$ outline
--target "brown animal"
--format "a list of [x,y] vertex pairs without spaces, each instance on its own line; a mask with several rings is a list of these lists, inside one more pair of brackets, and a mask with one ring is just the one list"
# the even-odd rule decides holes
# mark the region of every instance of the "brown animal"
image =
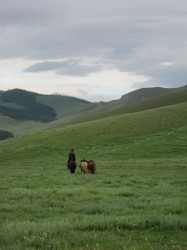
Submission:
[[88,170],[90,170],[91,174],[95,174],[96,170],[96,165],[94,161],[93,160],[89,160],[88,163]]
[[70,173],[75,173],[76,166],[76,162],[74,160],[70,160],[69,162],[68,160],[68,168],[70,171]]
[[88,170],[88,164],[87,160],[82,160],[80,163],[81,172],[84,174],[87,174]]
[[89,170],[91,174],[95,174],[96,170],[96,165],[94,161],[92,160],[86,161],[88,160],[82,160],[80,163],[81,172],[84,174],[87,174]]

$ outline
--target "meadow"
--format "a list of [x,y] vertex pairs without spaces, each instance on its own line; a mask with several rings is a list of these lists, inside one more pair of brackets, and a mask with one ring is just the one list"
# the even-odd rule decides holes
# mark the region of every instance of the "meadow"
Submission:
[[[0,249],[20,250],[53,249],[166,249],[187,249],[187,129],[187,103],[176,105],[153,110],[125,115],[114,116],[99,120],[45,130],[34,134],[0,143],[0,195],[1,199],[0,208]],[[96,175],[82,175],[78,165],[75,174],[70,174],[66,165],[68,152],[73,146],[77,156],[77,164],[83,158],[96,160]]]

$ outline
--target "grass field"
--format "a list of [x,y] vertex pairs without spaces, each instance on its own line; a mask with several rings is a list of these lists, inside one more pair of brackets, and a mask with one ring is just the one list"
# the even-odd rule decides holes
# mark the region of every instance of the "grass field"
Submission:
[[107,162],[102,162],[97,166],[97,175],[82,175],[78,169],[74,176],[67,172],[65,163],[45,162],[36,165],[32,163],[11,165],[2,167],[1,182],[0,186],[1,192],[1,220],[0,241],[1,249],[186,249],[186,232],[187,228],[186,213],[186,170],[187,158],[182,160],[178,159],[152,160],[137,160],[117,163],[111,162],[110,167]]
[[[187,137],[187,103],[137,113],[110,117],[100,120],[63,127],[59,127],[0,143],[0,195],[1,199],[0,208],[0,249],[22,250],[51,249],[174,249],[187,249]],[[97,171],[95,175],[82,175],[78,166],[75,174],[69,174],[66,165],[68,151],[73,146],[77,155],[77,164],[82,158],[95,159]]]

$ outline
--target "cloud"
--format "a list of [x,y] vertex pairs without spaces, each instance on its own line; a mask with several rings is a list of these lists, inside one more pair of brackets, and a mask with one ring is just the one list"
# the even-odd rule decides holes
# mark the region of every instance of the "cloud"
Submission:
[[[26,78],[28,74],[36,74],[32,77],[42,80],[48,76],[48,72],[53,72],[55,77],[63,83],[65,76],[69,76],[74,77],[74,82],[79,82],[79,77],[86,79],[89,86],[95,73],[95,85],[102,84],[97,77],[100,72],[107,74],[110,82],[111,72],[117,71],[115,75],[117,80],[122,81],[120,77],[123,74],[135,76],[135,82],[130,81],[132,88],[138,84],[147,86],[152,85],[175,86],[179,86],[186,83],[187,75],[186,67],[187,49],[187,34],[186,30],[187,22],[186,16],[187,10],[187,4],[186,0],[164,0],[133,0],[129,1],[119,0],[102,1],[98,0],[93,1],[81,0],[13,0],[1,0],[0,11],[0,60],[2,63],[6,60],[19,60],[24,62],[25,66],[19,69],[19,72],[23,72],[21,77]],[[129,84],[122,82],[121,94],[127,84]],[[5,80],[8,87],[8,73]],[[141,77],[145,80],[142,84]],[[137,76],[141,76],[139,82]]]
[[164,62],[159,65],[165,66],[169,66],[174,64],[174,62]]
[[36,63],[25,69],[25,72],[33,72],[33,73],[37,72],[52,71],[56,71],[56,73],[61,75],[80,76],[85,76],[90,74],[91,73],[100,71],[102,68],[101,66],[97,65],[90,65],[88,64],[86,65],[77,60],[66,60],[64,61],[59,62],[57,61]]

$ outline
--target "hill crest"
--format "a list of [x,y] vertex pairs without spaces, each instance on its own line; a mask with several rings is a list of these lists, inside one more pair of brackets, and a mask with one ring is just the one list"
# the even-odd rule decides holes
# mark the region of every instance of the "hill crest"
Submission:
[[19,89],[14,89],[6,91],[0,91],[0,129],[6,129],[17,134],[18,135],[31,133],[37,130],[61,125],[69,124],[98,119],[112,115],[136,112],[175,104],[187,101],[187,86],[172,89],[158,87],[137,89],[124,95],[119,99],[108,102],[93,103],[79,98],[59,95],[45,95]]

